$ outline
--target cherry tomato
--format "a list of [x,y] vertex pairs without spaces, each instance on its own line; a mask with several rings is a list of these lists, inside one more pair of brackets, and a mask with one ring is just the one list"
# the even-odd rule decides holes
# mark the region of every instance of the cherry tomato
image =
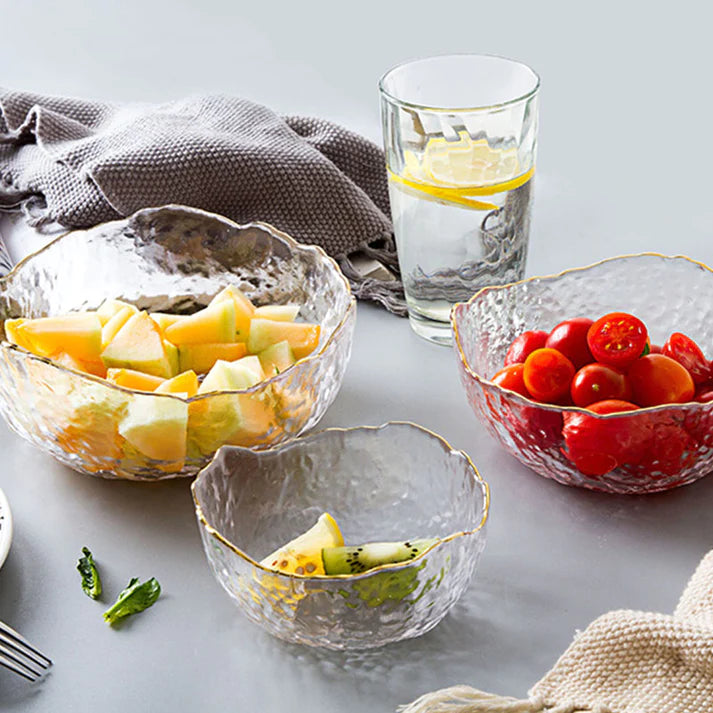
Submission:
[[700,348],[692,339],[681,333],[676,332],[671,335],[662,348],[662,354],[673,359],[686,368],[690,374],[695,384],[700,384],[711,378],[711,372],[709,364]]
[[543,348],[548,337],[548,333],[543,331],[526,331],[520,335],[513,341],[508,350],[504,362],[504,366],[525,362],[530,353],[538,349]]
[[571,388],[572,401],[576,406],[585,407],[597,402],[614,399],[630,401],[632,397],[631,388],[626,374],[610,366],[597,363],[593,363],[584,366],[576,373],[572,381]]
[[710,382],[706,382],[697,386],[694,396],[694,400],[703,403],[708,403],[713,401],[713,386]]
[[529,398],[530,395],[527,389],[523,378],[524,364],[512,364],[504,368],[495,374],[492,381],[503,388],[511,390]]
[[684,468],[690,465],[695,458],[695,441],[686,431],[679,422],[683,417],[665,412],[646,415],[650,424],[650,433],[648,445],[641,460],[640,465],[648,477],[656,477],[676,475]]
[[[626,463],[638,463],[645,451],[649,438],[648,423],[639,416],[625,416],[609,419],[601,419],[582,413],[565,413],[563,427],[564,446],[563,453],[583,474],[591,476],[601,476]],[[606,400],[589,405],[588,410],[600,415],[614,413],[634,411],[638,409],[637,405],[621,400]]]
[[660,345],[652,344],[650,344],[650,352],[648,353],[657,354],[661,354],[663,349]]
[[633,363],[642,353],[647,343],[647,330],[642,321],[632,315],[625,313],[611,313],[602,317],[593,323],[588,332],[587,341],[592,354],[597,361],[624,369]]
[[653,406],[670,403],[682,403],[692,400],[695,390],[693,379],[687,370],[676,361],[662,354],[650,354],[635,361],[629,370],[628,375],[634,397],[634,401],[642,406]]
[[574,318],[560,323],[551,331],[544,346],[558,350],[572,362],[576,369],[580,369],[581,367],[594,361],[593,357],[587,342],[587,334],[594,321],[586,318]]
[[569,359],[555,349],[543,348],[534,351],[528,357],[524,365],[524,383],[531,396],[538,400],[548,402],[555,402],[569,394],[571,380],[575,372],[574,367]]

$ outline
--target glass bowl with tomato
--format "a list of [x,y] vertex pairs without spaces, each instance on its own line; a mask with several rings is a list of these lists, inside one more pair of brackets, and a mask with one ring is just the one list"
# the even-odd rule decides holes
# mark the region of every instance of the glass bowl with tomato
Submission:
[[502,286],[484,288],[467,302],[455,304],[451,316],[460,375],[471,407],[490,432],[509,452],[537,473],[562,483],[611,493],[642,494],[665,490],[696,481],[713,469],[713,349],[713,319],[707,315],[713,304],[713,270],[686,257],[646,253],[612,258],[590,266]]

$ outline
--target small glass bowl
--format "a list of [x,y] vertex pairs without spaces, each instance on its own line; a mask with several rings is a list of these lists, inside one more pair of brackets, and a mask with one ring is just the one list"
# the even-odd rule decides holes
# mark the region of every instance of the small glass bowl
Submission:
[[[713,321],[707,315],[713,304],[713,272],[707,266],[682,256],[671,257],[650,253],[611,258],[587,267],[568,270],[554,276],[536,277],[504,286],[484,288],[467,302],[455,305],[451,315],[459,371],[470,405],[491,434],[515,457],[540,475],[568,485],[612,493],[641,494],[661,491],[692,482],[708,474],[713,467],[713,404],[695,402],[637,410],[626,414],[600,416],[574,407],[543,405],[494,384],[489,379],[502,368],[506,351],[515,337],[527,330],[551,330],[558,322],[575,317],[597,318],[613,311],[631,312],[646,323],[653,343],[663,344],[671,333],[679,330],[694,339],[708,355],[713,354]],[[621,465],[603,476],[590,476],[579,472],[563,453],[563,419],[570,413],[586,413],[596,419],[607,420],[624,431],[645,423],[660,441],[670,439],[673,447],[645,465]]]
[[[268,225],[257,223],[240,226],[223,217],[180,205],[142,210],[129,218],[64,235],[21,262],[0,284],[0,318],[33,318],[95,308],[107,298],[119,298],[151,311],[187,313],[206,305],[221,288],[232,284],[245,292],[257,304],[298,303],[304,320],[321,323],[320,341],[316,351],[285,371],[247,390],[199,395],[188,400],[187,459],[179,463],[156,460],[131,447],[119,433],[119,424],[129,409],[142,400],[149,409],[160,399],[178,399],[170,395],[150,394],[120,387],[97,377],[71,370],[4,341],[0,345],[0,410],[10,426],[24,438],[75,470],[100,477],[151,480],[196,474],[225,442],[249,447],[269,445],[293,438],[316,424],[337,395],[350,355],[357,307],[349,286],[335,262],[318,247],[302,245]],[[227,416],[238,409],[245,417],[238,428]]]
[[[471,578],[485,543],[485,527],[489,503],[489,489],[466,454],[455,450],[439,436],[413,423],[391,422],[377,428],[328,429],[267,450],[254,451],[230,446],[222,447],[210,465],[202,471],[191,486],[205,552],[215,576],[247,617],[275,636],[293,642],[342,650],[371,648],[423,634],[436,626],[462,594]],[[358,575],[300,576],[271,571],[258,564],[261,559],[313,525],[322,512],[329,512],[340,525],[347,545],[378,541],[401,541],[423,537],[440,537],[437,543],[407,564],[386,564]]]

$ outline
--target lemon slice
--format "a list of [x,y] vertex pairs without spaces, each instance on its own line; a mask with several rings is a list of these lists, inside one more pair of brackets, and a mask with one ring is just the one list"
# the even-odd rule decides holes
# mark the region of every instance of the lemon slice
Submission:
[[499,206],[490,202],[478,200],[473,196],[485,196],[512,190],[526,183],[534,173],[534,167],[522,173],[516,149],[504,149],[492,148],[485,139],[473,140],[467,132],[460,132],[457,141],[448,141],[441,136],[429,140],[421,157],[407,151],[404,156],[405,166],[401,176],[390,172],[391,180],[418,191],[428,199],[457,204],[477,210],[495,210]]

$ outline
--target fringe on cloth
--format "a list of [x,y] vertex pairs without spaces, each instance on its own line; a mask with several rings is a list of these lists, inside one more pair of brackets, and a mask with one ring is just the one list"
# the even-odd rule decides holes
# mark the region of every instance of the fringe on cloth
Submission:
[[568,703],[549,705],[543,700],[537,697],[526,700],[522,700],[485,693],[467,686],[462,685],[443,689],[424,695],[407,705],[398,707],[398,713],[611,713],[609,708],[600,705],[594,708],[582,707],[574,703]]

